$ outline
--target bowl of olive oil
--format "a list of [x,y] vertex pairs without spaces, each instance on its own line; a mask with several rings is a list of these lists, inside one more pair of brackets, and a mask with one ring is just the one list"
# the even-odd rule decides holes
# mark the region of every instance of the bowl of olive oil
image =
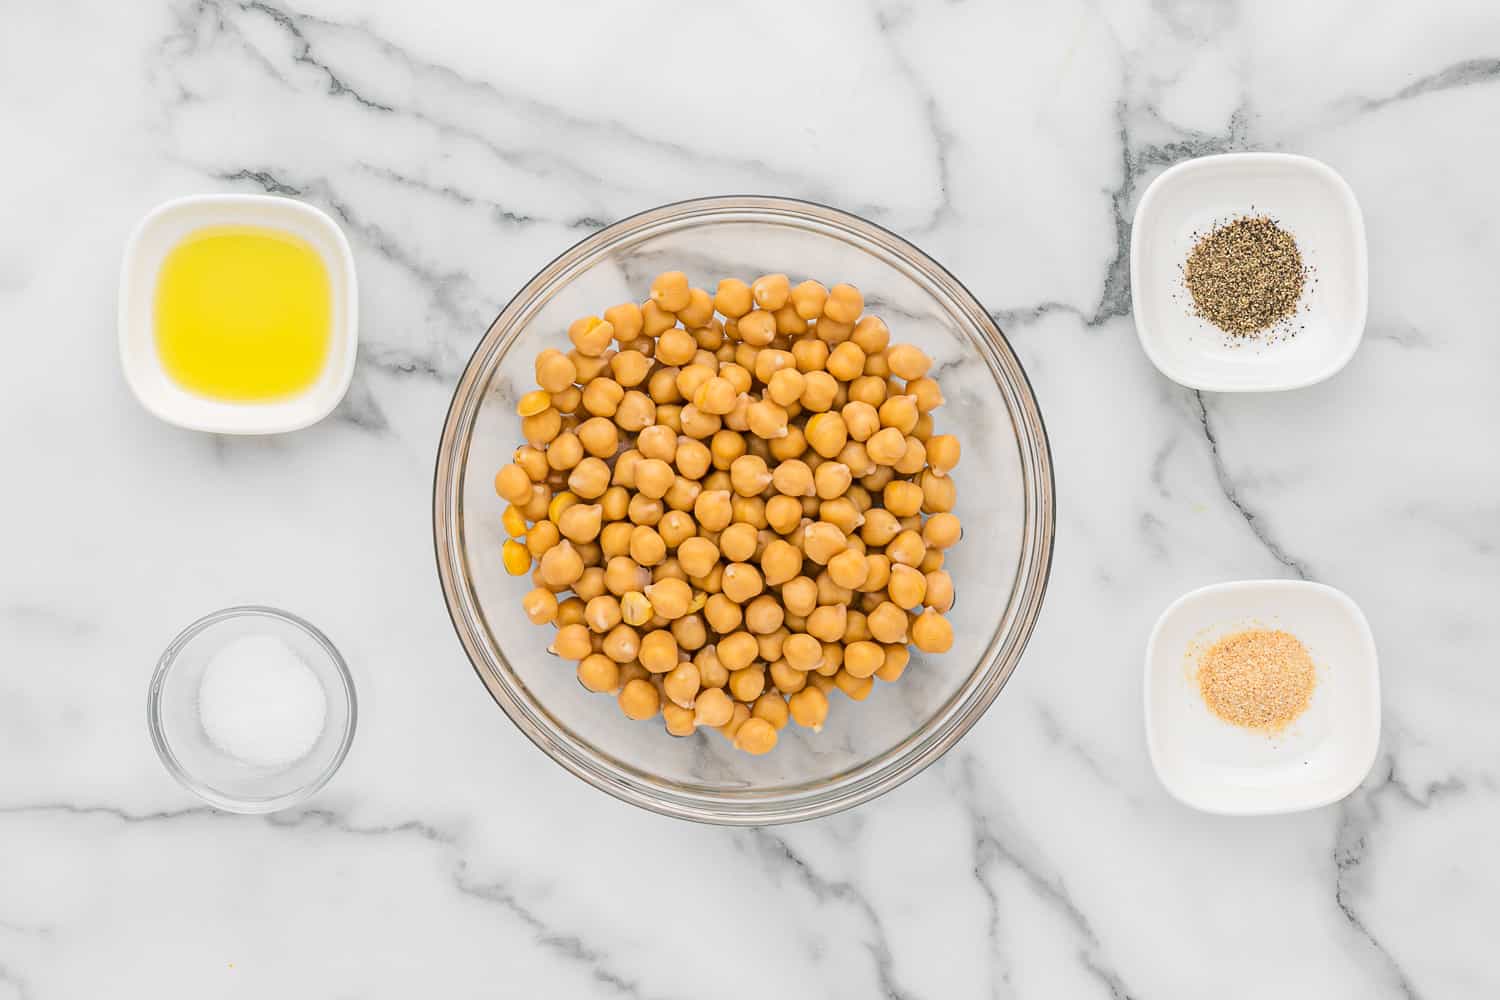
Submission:
[[206,195],[178,199],[158,207],[143,220],[127,246],[121,280],[119,330],[122,365],[133,392],[150,413],[179,426],[218,433],[257,434],[286,432],[313,424],[335,408],[352,378],[357,344],[357,286],[351,250],[336,222],[316,208],[294,199],[257,195]]

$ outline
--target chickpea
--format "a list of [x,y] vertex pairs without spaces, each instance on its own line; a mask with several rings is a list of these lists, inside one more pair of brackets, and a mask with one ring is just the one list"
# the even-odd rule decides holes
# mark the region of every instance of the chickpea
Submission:
[[549,549],[541,556],[540,565],[543,578],[549,586],[558,588],[569,586],[582,575],[584,564],[576,549],[566,540]]
[[853,399],[841,408],[840,413],[846,426],[848,437],[854,441],[868,442],[880,428],[878,412],[874,406],[858,399]]
[[925,512],[934,514],[950,512],[956,501],[956,487],[950,477],[937,474],[930,469],[922,473],[920,480],[920,490],[922,497],[920,509]]
[[735,460],[730,469],[731,484],[736,493],[744,497],[757,496],[772,482],[772,475],[763,459],[757,456],[747,454]]
[[604,577],[606,589],[619,598],[631,591],[642,591],[650,581],[650,575],[644,568],[627,555],[621,555],[609,559],[604,569]]
[[625,389],[618,383],[612,380],[599,378],[589,381],[583,389],[581,402],[585,411],[595,416],[610,418],[614,417],[625,393]]
[[776,273],[760,277],[751,286],[752,296],[757,306],[764,310],[777,310],[786,305],[790,297],[790,287],[788,277],[784,274]]
[[848,382],[862,375],[865,364],[865,353],[855,344],[849,341],[838,344],[831,352],[827,364],[827,372],[840,382]]
[[719,281],[713,300],[713,306],[719,313],[732,319],[737,319],[750,311],[753,306],[753,295],[751,287],[744,282],[737,279],[730,278]]
[[961,526],[958,518],[950,512],[939,512],[928,518],[923,527],[922,538],[928,546],[938,549],[945,549],[956,543],[961,538]]
[[915,483],[903,480],[893,480],[883,486],[883,499],[885,508],[894,515],[902,517],[918,514],[922,507],[924,494],[922,488]]
[[885,650],[880,644],[868,641],[856,641],[846,645],[843,669],[856,679],[862,679],[875,675],[885,661]]
[[888,396],[888,387],[884,378],[871,375],[862,375],[849,383],[848,388],[850,400],[863,403],[874,409],[878,408]]
[[544,451],[528,444],[518,447],[514,452],[513,461],[522,468],[533,484],[544,481],[550,473],[550,468],[547,464]]
[[770,586],[778,586],[794,578],[801,572],[803,554],[793,545],[783,539],[776,539],[768,544],[761,558],[761,569],[766,584]]
[[765,502],[765,514],[768,525],[779,534],[788,534],[799,526],[803,515],[801,502],[794,498],[782,495],[778,495]]
[[886,547],[886,554],[893,564],[899,564],[908,567],[917,567],[926,553],[926,547],[919,532],[909,529],[904,529]]
[[675,620],[671,624],[670,629],[681,650],[690,652],[702,649],[707,644],[709,636],[705,622],[701,615],[692,613]]
[[792,694],[803,689],[807,684],[806,672],[800,671],[793,668],[783,659],[778,658],[770,663],[767,672],[771,682],[777,690],[786,695]]
[[680,663],[669,671],[663,679],[663,688],[668,698],[676,704],[685,708],[691,708],[700,689],[701,682],[698,668],[692,661]]
[[753,664],[749,666],[731,671],[728,683],[728,690],[739,702],[751,703],[765,690],[766,676],[764,669],[758,665]]
[[650,567],[661,563],[666,557],[667,548],[664,540],[653,528],[645,525],[637,525],[632,531],[629,550],[630,558],[641,566]]
[[900,344],[890,347],[886,354],[891,373],[909,382],[920,378],[926,375],[931,366],[931,359],[915,346],[907,344]]
[[622,344],[635,340],[641,333],[644,325],[641,307],[634,303],[623,303],[606,309],[603,314],[604,320],[613,326],[615,338]]
[[[833,405],[838,393],[838,383],[833,376],[822,370],[814,370],[804,373],[804,389],[799,401],[803,409],[820,414],[829,410]],[[810,443],[814,440],[810,427],[805,432]]]
[[758,650],[758,658],[769,663],[781,659],[783,646],[786,639],[792,633],[784,624],[766,633],[756,634]]
[[883,601],[867,615],[867,627],[874,638],[883,643],[895,643],[907,641],[908,618],[904,610],[890,601]]
[[611,474],[609,467],[598,457],[591,456],[581,460],[568,475],[568,484],[570,491],[578,497],[586,499],[596,499],[602,496],[609,486]]
[[688,306],[691,300],[691,292],[686,275],[680,271],[672,271],[659,274],[650,284],[650,298],[663,310],[674,314]]
[[828,644],[842,639],[847,623],[847,607],[842,604],[818,606],[806,619],[806,632]]
[[726,561],[744,563],[753,558],[757,547],[757,530],[751,525],[743,523],[735,523],[724,529],[719,539],[718,548],[715,552],[715,558],[721,551]]
[[811,729],[815,732],[821,731],[827,717],[829,705],[826,695],[818,686],[810,685],[790,694],[788,705],[790,717],[800,726]]
[[823,315],[838,322],[852,324],[859,318],[864,306],[864,299],[858,289],[851,285],[840,283],[829,289],[827,300],[823,309]]
[[828,295],[827,289],[817,281],[807,280],[798,284],[789,294],[789,301],[800,318],[804,320],[815,320],[822,315]]
[[702,691],[697,697],[694,703],[694,718],[697,725],[708,727],[717,727],[725,725],[733,716],[734,704],[730,697],[716,685]]
[[825,564],[833,557],[847,548],[847,540],[843,532],[834,525],[820,521],[809,524],[804,532],[803,545],[804,554],[816,563]]
[[769,400],[784,408],[798,402],[805,388],[805,376],[794,367],[780,369],[771,375],[767,383],[766,395]]
[[601,693],[617,690],[620,682],[620,673],[619,666],[607,656],[599,653],[591,653],[580,661],[577,670],[577,676],[581,684],[590,692]]
[[[693,405],[701,412],[720,416],[731,413],[735,408],[738,398],[734,385],[729,380],[717,375],[711,375],[700,383],[691,395]],[[694,365],[688,372],[701,370],[700,366]]]
[[726,635],[739,628],[743,619],[743,613],[739,604],[722,594],[713,594],[707,598],[703,609],[704,617],[715,632]]
[[566,507],[561,513],[556,522],[562,535],[571,541],[580,544],[593,541],[600,532],[602,520],[602,506],[598,504],[580,504],[576,503]]
[[731,737],[734,747],[746,753],[759,756],[767,753],[775,747],[778,738],[776,728],[769,722],[762,718],[751,717],[744,720],[736,728]]
[[635,433],[656,422],[656,409],[654,401],[648,396],[638,390],[632,389],[624,393],[613,415],[616,424],[624,431]]
[[790,459],[779,463],[771,474],[771,481],[779,493],[791,497],[800,497],[813,495],[815,491],[813,470],[805,462],[798,459]]
[[631,719],[640,720],[648,719],[656,715],[660,708],[660,697],[655,686],[645,679],[632,679],[624,684],[618,696],[618,704],[625,715]]
[[776,324],[774,315],[769,311],[756,310],[740,318],[737,323],[738,334],[744,343],[754,347],[767,347],[776,337]]
[[873,679],[868,677],[864,678],[856,678],[846,670],[840,670],[834,677],[834,683],[846,696],[855,701],[862,701],[869,696],[873,687]]
[[760,400],[748,403],[746,411],[746,421],[747,429],[761,439],[775,439],[787,437],[788,432],[788,413],[783,407],[769,400]]
[[660,500],[653,500],[640,493],[635,493],[631,498],[627,506],[627,516],[634,525],[654,526],[659,523],[665,512],[665,504]]
[[644,594],[648,599],[655,614],[669,620],[674,620],[688,614],[693,595],[691,587],[684,581],[673,578],[668,578],[644,587]]
[[747,563],[731,563],[724,568],[722,583],[724,596],[739,604],[743,604],[762,592],[764,586],[761,574],[755,567]]
[[870,460],[881,466],[893,466],[904,456],[906,448],[906,438],[898,428],[886,427],[874,434],[865,444]]
[[913,429],[919,416],[916,405],[916,397],[911,395],[895,395],[887,398],[877,409],[883,427],[897,430],[903,437]]
[[921,613],[911,627],[912,643],[925,652],[943,653],[951,649],[953,642],[953,634],[951,624],[935,610],[928,608]]
[[496,492],[500,497],[518,505],[524,504],[530,499],[533,482],[531,478],[520,465],[513,463],[502,467],[496,475],[494,483]]
[[719,640],[715,647],[719,661],[731,674],[731,681],[734,672],[749,666],[753,662],[758,651],[758,645],[754,637],[747,631],[736,631]]
[[553,592],[543,587],[537,587],[530,591],[523,597],[522,606],[529,620],[536,625],[548,624],[556,619],[559,607],[557,599]]
[[891,577],[887,588],[891,602],[903,609],[909,609],[920,606],[926,597],[926,577],[918,570],[907,565],[897,564],[891,567]]
[[836,461],[827,461],[819,464],[814,476],[815,494],[823,500],[830,500],[844,495],[852,484],[852,475],[848,466]]
[[641,637],[639,651],[637,658],[643,667],[653,674],[662,674],[671,670],[679,663],[678,649],[675,639],[667,629],[657,629],[649,632]]
[[559,393],[572,387],[577,373],[572,361],[561,352],[555,349],[546,349],[539,353],[535,361],[536,383],[544,390],[551,393]]
[[941,476],[945,475],[958,465],[960,455],[960,446],[957,438],[951,435],[936,435],[929,439],[926,446],[927,458],[932,471]]
[[831,557],[827,564],[830,577],[837,585],[852,590],[859,588],[866,580],[868,573],[865,555],[850,548]]
[[540,521],[532,526],[525,539],[525,545],[532,556],[539,558],[558,544],[561,536],[556,524],[550,521]]
[[607,350],[615,336],[615,330],[612,324],[597,317],[587,317],[570,324],[568,335],[578,353],[588,357],[599,357]]
[[581,623],[560,625],[549,651],[563,658],[580,661],[592,652],[592,643],[587,626]]
[[559,603],[557,615],[554,623],[559,627],[572,624],[584,624],[585,610],[585,602],[577,597],[570,597]]
[[791,668],[805,673],[814,669],[822,663],[824,656],[822,644],[810,634],[798,633],[788,637],[783,645],[783,657]]
[[744,611],[745,627],[754,634],[761,635],[772,633],[781,627],[784,619],[784,609],[774,596],[763,593],[749,602]]
[[885,351],[889,345],[890,335],[888,327],[878,316],[866,315],[856,323],[851,339],[866,355]]
[[721,531],[731,523],[732,513],[729,490],[710,490],[706,489],[698,495],[694,505],[694,513],[700,525],[710,531]]
[[549,486],[542,484],[533,484],[530,497],[520,508],[524,517],[528,520],[539,521],[545,519],[552,497],[552,493]]
[[781,585],[781,599],[786,611],[792,614],[804,616],[811,614],[817,604],[817,593],[815,581],[807,577],[799,576],[788,580]]
[[852,335],[853,324],[837,321],[828,316],[825,308],[825,315],[817,321],[813,334],[826,344],[832,347],[849,340]]
[[820,456],[831,459],[838,455],[847,442],[847,430],[840,415],[836,413],[819,412],[809,420],[805,429],[808,445]]
[[[757,698],[751,708],[752,718],[762,720],[769,723],[777,730],[784,728],[789,720],[789,709],[787,701],[781,694],[768,691]],[[740,739],[744,740],[744,730],[741,728]]]

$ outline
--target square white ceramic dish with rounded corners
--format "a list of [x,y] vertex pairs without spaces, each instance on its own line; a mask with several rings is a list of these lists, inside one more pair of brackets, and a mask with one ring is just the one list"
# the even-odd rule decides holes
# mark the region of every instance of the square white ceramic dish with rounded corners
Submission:
[[[1186,387],[1219,392],[1288,390],[1314,384],[1335,375],[1352,357],[1361,341],[1366,321],[1368,290],[1367,248],[1362,213],[1351,188],[1330,166],[1305,156],[1272,153],[1210,155],[1177,164],[1160,174],[1143,194],[1135,214],[1131,240],[1131,280],[1134,320],[1143,351],[1163,374]],[[1251,338],[1229,335],[1194,313],[1181,269],[1199,235],[1244,214],[1267,215],[1294,236],[1309,274],[1298,312],[1279,328]]]
[[[144,407],[155,416],[179,427],[224,434],[266,434],[288,432],[314,424],[330,413],[345,394],[353,374],[357,349],[358,318],[357,285],[352,251],[341,229],[326,213],[301,201],[268,195],[214,194],[189,196],[169,201],[152,210],[139,224],[125,247],[119,295],[119,350],[127,383]],[[158,274],[166,255],[188,234],[206,226],[245,225],[286,231],[307,241],[321,256],[330,280],[332,328],[329,358],[317,381],[303,392],[287,398],[263,402],[238,402],[211,399],[188,391],[172,380],[163,368],[155,345],[154,303]]]
[[[1341,591],[1321,584],[1295,580],[1261,580],[1216,584],[1190,592],[1169,606],[1152,629],[1145,658],[1145,728],[1151,762],[1167,791],[1184,804],[1206,812],[1227,815],[1258,815],[1309,810],[1340,800],[1358,786],[1373,765],[1379,745],[1381,704],[1376,649],[1370,627],[1356,603]],[[1317,668],[1317,682],[1308,709],[1276,736],[1235,726],[1211,714],[1197,687],[1197,658],[1221,637],[1246,628],[1282,629],[1293,634],[1306,646]]]

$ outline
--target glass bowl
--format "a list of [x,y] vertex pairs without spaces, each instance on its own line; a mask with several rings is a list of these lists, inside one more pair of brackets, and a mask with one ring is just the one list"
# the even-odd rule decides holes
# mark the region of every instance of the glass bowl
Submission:
[[[159,660],[148,691],[148,727],[155,747],[167,771],[190,791],[214,807],[238,813],[268,813],[294,806],[308,799],[331,779],[346,757],[354,735],[357,714],[354,682],[340,653],[320,630],[294,615],[267,607],[243,606],[214,612],[188,626],[171,642]],[[218,748],[210,739],[200,720],[199,691],[205,670],[214,655],[232,641],[248,635],[270,635],[280,639],[295,652],[320,683],[327,703],[322,732],[309,752],[285,765],[265,766],[244,762]]]
[[[439,443],[434,481],[434,537],[439,578],[456,631],[481,680],[512,721],[549,756],[574,774],[623,800],[673,817],[730,825],[773,824],[824,816],[869,800],[910,778],[956,743],[997,696],[1017,664],[1040,609],[1051,560],[1055,504],[1050,456],[1040,412],[1018,359],[984,308],[952,275],[910,243],[870,222],[824,206],[780,198],[734,197],[690,201],[655,208],[617,223],[573,246],[536,275],[504,309],[482,338],[458,383]],[[612,697],[584,691],[571,663],[546,652],[554,629],[532,625],[520,609],[530,578],[508,576],[499,557],[505,536],[492,479],[522,439],[515,408],[519,395],[534,387],[534,357],[546,347],[569,348],[565,332],[570,321],[622,301],[642,301],[656,272],[685,270],[694,286],[713,289],[720,277],[752,278],[773,272],[857,285],[866,297],[866,310],[887,320],[894,341],[916,343],[932,357],[948,403],[936,412],[937,431],[959,436],[963,458],[954,473],[964,537],[947,555],[958,598],[951,615],[956,641],[945,655],[917,653],[899,683],[879,684],[863,704],[834,693],[827,723],[819,734],[789,724],[773,752],[757,758],[739,752],[713,731],[675,739],[660,724],[627,720]]]

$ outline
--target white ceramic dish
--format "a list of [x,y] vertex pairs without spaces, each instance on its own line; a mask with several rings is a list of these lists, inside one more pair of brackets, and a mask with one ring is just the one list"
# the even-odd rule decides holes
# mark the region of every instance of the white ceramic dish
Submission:
[[[1353,599],[1332,587],[1303,581],[1265,580],[1217,584],[1193,591],[1172,604],[1156,623],[1147,646],[1145,668],[1145,718],[1147,742],[1153,765],[1166,790],[1184,804],[1207,812],[1229,815],[1271,814],[1313,809],[1339,800],[1356,788],[1375,762],[1380,732],[1380,696],[1376,648],[1368,623]],[[1306,713],[1275,737],[1231,725],[1210,713],[1195,683],[1197,659],[1218,637],[1250,627],[1279,628],[1298,636],[1317,665],[1317,685]]]
[[[1156,367],[1171,379],[1190,388],[1222,392],[1286,390],[1311,385],[1333,376],[1351,359],[1361,341],[1366,320],[1368,289],[1367,247],[1361,210],[1349,185],[1329,166],[1305,156],[1250,152],[1203,157],[1175,165],[1158,176],[1142,197],[1135,214],[1131,245],[1131,276],[1134,318],[1141,345]],[[1299,312],[1287,322],[1294,336],[1275,333],[1247,339],[1227,335],[1193,313],[1180,270],[1198,236],[1237,216],[1254,212],[1272,217],[1296,238],[1304,262],[1313,272]]]
[[[340,402],[352,378],[357,350],[357,285],[352,252],[345,236],[331,217],[313,206],[293,199],[262,195],[218,194],[183,197],[158,206],[143,219],[127,243],[122,267],[118,315],[120,356],[127,382],[146,410],[164,421],[187,428],[223,434],[265,434],[287,432],[309,426],[326,416]],[[166,255],[185,235],[203,227],[226,224],[259,226],[287,231],[307,241],[321,255],[330,279],[332,302],[332,334],[329,360],[318,380],[308,390],[290,398],[261,403],[229,402],[195,395],[174,382],[162,368],[154,342],[154,298],[159,270]]]

